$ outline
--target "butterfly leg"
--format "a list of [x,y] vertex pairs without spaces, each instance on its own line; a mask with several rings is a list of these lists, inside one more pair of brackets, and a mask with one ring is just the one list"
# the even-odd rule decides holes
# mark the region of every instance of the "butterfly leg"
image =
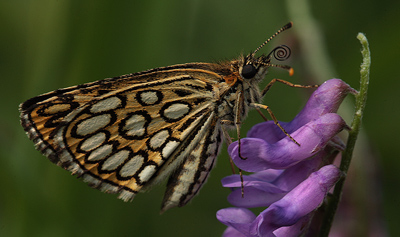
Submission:
[[238,143],[238,150],[239,156],[242,160],[246,160],[248,158],[243,157],[241,153],[241,137],[240,135],[241,115],[243,108],[244,98],[243,93],[242,91],[238,91],[237,96],[237,98],[235,102],[235,116],[234,121],[237,133]]
[[263,89],[262,94],[262,96],[264,96],[272,86],[275,82],[279,82],[289,86],[291,87],[302,88],[315,88],[319,86],[320,85],[304,85],[294,84],[290,82],[280,79],[276,79],[276,78],[272,80],[268,83],[268,85]]
[[[233,122],[229,120],[221,120],[221,124],[222,124],[221,128],[222,128],[223,135],[228,146],[232,143],[232,141],[229,135],[227,129],[222,125],[227,124],[233,124]],[[244,187],[242,171],[239,167],[239,173],[241,181],[241,189],[242,197],[244,197]],[[232,158],[229,157],[230,164],[231,164],[232,172],[233,174],[237,173],[235,171],[235,166],[233,162]]]
[[[241,115],[241,111],[243,110],[244,98],[243,92],[239,90],[238,93],[237,99],[235,103],[235,124],[237,132],[238,142],[238,152],[239,156],[242,160],[246,160],[248,158],[243,157],[241,154],[241,139],[240,135]],[[244,196],[244,185],[242,171],[240,168],[239,171],[241,182],[241,191],[242,199]]]
[[261,108],[255,108],[256,110],[265,121],[268,121],[268,118],[264,115],[260,109]]
[[263,109],[267,110],[274,122],[285,134],[288,137],[295,143],[299,146],[301,145],[288,133],[286,131],[280,124],[273,113],[269,107],[269,106],[261,104],[255,103],[251,103],[250,106],[256,108]]

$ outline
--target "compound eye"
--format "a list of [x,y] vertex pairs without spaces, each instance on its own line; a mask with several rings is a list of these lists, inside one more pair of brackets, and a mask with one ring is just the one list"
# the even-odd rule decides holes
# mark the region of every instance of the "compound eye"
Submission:
[[256,74],[257,73],[257,69],[251,64],[246,64],[248,65],[243,66],[242,71],[242,73],[241,73],[244,78],[247,79],[253,78]]

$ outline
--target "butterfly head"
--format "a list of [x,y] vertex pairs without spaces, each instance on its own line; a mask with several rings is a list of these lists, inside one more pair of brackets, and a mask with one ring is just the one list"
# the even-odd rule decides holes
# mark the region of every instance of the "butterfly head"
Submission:
[[266,44],[280,33],[287,29],[291,28],[293,22],[290,22],[283,27],[273,35],[261,45],[252,53],[245,57],[239,70],[241,76],[245,79],[262,79],[266,73],[269,67],[277,67],[282,68],[288,70],[290,75],[294,74],[293,73],[293,69],[287,65],[273,64],[271,63],[271,59],[274,58],[279,61],[284,61],[290,57],[291,51],[289,47],[285,45],[280,45],[275,48],[267,55],[264,54],[258,57],[254,55]]
[[262,55],[259,57],[255,57],[251,54],[244,58],[243,66],[241,67],[240,74],[244,79],[251,79],[257,77],[263,78],[267,71],[268,67],[277,67],[282,68],[289,71],[289,74],[292,75],[293,74],[293,70],[290,66],[277,64],[271,64],[271,58],[275,58],[276,60],[283,61],[290,57],[291,51],[289,47],[285,45],[280,45],[272,50],[268,55]]

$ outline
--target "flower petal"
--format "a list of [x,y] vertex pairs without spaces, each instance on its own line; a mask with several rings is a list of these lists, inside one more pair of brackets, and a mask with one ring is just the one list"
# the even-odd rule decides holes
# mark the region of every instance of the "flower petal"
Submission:
[[225,237],[247,237],[247,235],[245,235],[240,232],[234,228],[230,226],[228,227],[227,227],[222,236]]
[[306,124],[291,134],[291,135],[300,145],[295,144],[292,140],[286,137],[274,144],[270,144],[261,139],[255,138],[247,138],[241,139],[241,153],[242,157],[248,157],[252,159],[243,159],[239,157],[238,150],[238,145],[237,141],[233,143],[228,147],[228,151],[234,162],[239,168],[249,172],[256,172],[268,169],[283,169],[291,166],[314,155],[326,145],[328,141],[343,129],[346,125],[343,119],[339,115],[332,113],[324,115],[317,119]]
[[244,208],[240,208],[230,207],[231,208],[227,208],[219,210],[216,215],[217,219],[222,223],[228,226],[228,227],[232,227],[239,231],[240,232],[248,236],[248,233],[250,233],[250,228],[251,224],[255,219],[256,217],[254,213],[249,210]]
[[288,130],[295,129],[302,126],[310,121],[318,118],[323,115],[330,113],[336,113],[341,103],[348,93],[358,93],[354,89],[340,79],[332,79],[325,82],[321,85],[318,88],[310,97],[307,103],[300,113],[288,124]]
[[[255,188],[261,190],[275,192],[280,192],[281,190],[280,188],[273,184],[269,182],[255,178],[251,175],[243,175],[243,185],[245,188],[250,187]],[[231,175],[224,178],[221,181],[224,187],[229,187],[233,188],[238,187],[242,187],[242,181],[240,177],[240,175],[236,174],[235,175]]]
[[[250,183],[255,182],[271,182],[275,180],[282,172],[277,173],[276,171],[273,175],[266,177],[267,176],[266,172],[259,172],[254,174],[248,175],[243,175],[243,181],[244,185],[253,185]],[[223,187],[242,187],[242,182],[239,174],[235,174],[223,178],[221,181]]]
[[254,178],[268,182],[272,182],[272,181],[276,180],[276,178],[280,176],[284,171],[285,170],[277,169],[267,169],[269,170],[265,170],[249,175],[250,176]]
[[284,172],[272,182],[274,184],[281,189],[286,190],[291,190],[303,181],[313,172],[317,171],[320,166],[323,159],[328,153],[324,150],[315,155],[312,159],[305,160],[295,165],[284,170]]
[[259,215],[254,222],[252,228],[257,228],[259,234],[263,236],[268,234],[278,228],[284,226],[289,226],[295,224],[301,218],[317,208],[321,204],[327,193],[334,185],[340,177],[340,170],[333,165],[328,165],[323,167],[319,170],[313,173],[304,181],[295,188],[284,197],[270,206]]
[[262,207],[268,206],[282,198],[288,192],[283,190],[265,190],[259,189],[252,187],[244,187],[244,192],[243,196],[240,188],[236,189],[229,194],[227,200],[228,198],[229,203],[235,206],[247,208]]
[[[321,116],[328,113],[335,113],[343,100],[348,93],[356,93],[358,92],[340,79],[332,79],[325,82],[321,85],[318,88],[311,96],[307,103],[300,113],[289,123],[281,122],[280,123],[285,130],[290,134],[305,124],[320,117]],[[285,134],[275,125],[273,121],[268,121],[256,125],[248,132],[247,137],[259,138],[263,139],[269,143],[274,143],[285,137]]]
[[[252,138],[259,138],[271,144],[275,143],[282,139],[286,136],[283,132],[274,122],[274,121],[270,120],[270,121],[263,122],[255,125],[251,128],[247,134],[247,137]],[[280,125],[289,133],[293,132],[295,129],[290,129],[289,131],[288,123],[280,121],[279,120]]]
[[309,222],[312,215],[311,216],[310,214],[303,217],[293,225],[289,226],[285,226],[277,229],[278,230],[273,231],[273,233],[276,237],[277,236],[294,237],[301,236],[306,229],[304,227],[308,225]]

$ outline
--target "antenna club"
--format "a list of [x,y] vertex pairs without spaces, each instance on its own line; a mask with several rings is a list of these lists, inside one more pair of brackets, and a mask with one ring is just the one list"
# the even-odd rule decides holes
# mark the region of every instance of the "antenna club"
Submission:
[[294,70],[295,69],[291,68],[288,70],[290,76],[293,76],[294,74]]
[[255,54],[265,45],[279,34],[288,29],[292,27],[293,23],[294,22],[290,22],[285,25],[269,38],[256,49],[251,55],[253,58]]

